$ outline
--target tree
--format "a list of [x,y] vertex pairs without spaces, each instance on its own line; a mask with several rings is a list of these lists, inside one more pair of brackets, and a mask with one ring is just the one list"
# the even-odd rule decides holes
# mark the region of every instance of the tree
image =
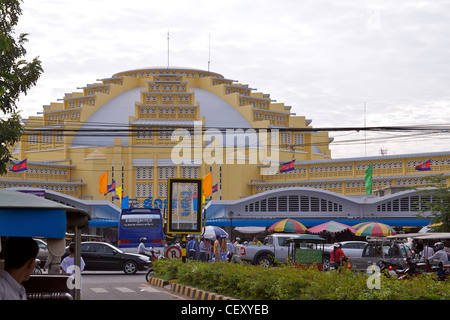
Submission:
[[440,175],[435,175],[426,177],[429,181],[425,188],[421,187],[416,189],[421,195],[421,199],[420,201],[422,209],[418,217],[424,218],[425,212],[429,212],[430,216],[425,217],[431,220],[431,224],[434,225],[432,229],[437,232],[450,232],[450,187],[447,186],[447,177]]
[[27,34],[20,34],[16,40],[14,37],[14,29],[22,12],[20,5],[21,0],[0,0],[0,9],[1,13],[0,28],[0,109],[8,118],[5,120],[0,118],[0,174],[6,174],[6,165],[12,158],[10,148],[19,141],[23,130],[20,117],[17,111],[17,107],[16,103],[22,93],[26,94],[30,88],[34,86],[43,71],[40,60],[36,57],[31,62],[27,62],[24,58],[26,52],[24,45],[27,40]]

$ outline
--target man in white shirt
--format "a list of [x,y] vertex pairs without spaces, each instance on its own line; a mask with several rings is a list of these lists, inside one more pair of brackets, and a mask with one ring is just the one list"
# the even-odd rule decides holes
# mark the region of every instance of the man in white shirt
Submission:
[[35,267],[35,262],[39,249],[37,243],[30,237],[10,237],[6,242],[3,249],[4,253],[5,266],[5,270],[0,270],[0,300],[26,300],[26,291],[21,282],[28,280]]
[[449,263],[447,254],[446,253],[444,250],[444,245],[442,242],[438,242],[436,245],[436,253],[429,257],[428,260],[437,260],[438,262],[442,262],[443,265],[445,265]]
[[433,254],[434,256],[434,251],[432,247],[428,246],[428,244],[426,244],[423,249],[423,250],[420,254],[421,256],[420,261],[424,261],[425,259],[429,259]]

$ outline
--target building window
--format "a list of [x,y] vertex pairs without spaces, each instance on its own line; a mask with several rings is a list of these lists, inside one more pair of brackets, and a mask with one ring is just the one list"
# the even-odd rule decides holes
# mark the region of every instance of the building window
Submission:
[[167,197],[167,184],[165,183],[159,183],[158,186],[158,196],[159,198],[163,198]]
[[172,166],[168,166],[166,167],[158,167],[158,179],[162,180],[165,179],[173,178],[175,177],[176,167]]

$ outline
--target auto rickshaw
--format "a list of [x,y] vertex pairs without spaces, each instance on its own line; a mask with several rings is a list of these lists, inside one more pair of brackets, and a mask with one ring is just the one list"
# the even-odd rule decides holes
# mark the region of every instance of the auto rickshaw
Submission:
[[286,243],[288,247],[288,259],[293,267],[302,268],[315,267],[320,270],[324,269],[323,263],[324,245],[326,241],[325,239],[315,235],[308,234],[304,234],[287,240]]
[[[0,246],[7,244],[8,237],[41,237],[47,239],[48,250],[55,256],[62,256],[65,251],[65,236],[67,231],[73,232],[75,236],[75,265],[79,266],[81,257],[80,253],[81,235],[81,230],[89,226],[90,214],[83,210],[71,207],[34,195],[8,189],[0,189]],[[80,288],[69,288],[67,281],[70,275],[50,275],[44,274],[36,275],[32,274],[30,279],[22,283],[26,289],[28,299],[57,299],[80,300]],[[0,269],[3,263],[0,258]]]

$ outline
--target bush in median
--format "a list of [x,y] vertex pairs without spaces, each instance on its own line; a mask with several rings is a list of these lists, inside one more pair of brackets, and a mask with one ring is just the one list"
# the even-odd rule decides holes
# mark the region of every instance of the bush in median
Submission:
[[406,280],[397,280],[380,275],[380,289],[368,289],[367,284],[368,275],[357,273],[344,269],[340,271],[325,272],[314,269],[300,269],[284,266],[267,269],[262,267],[245,264],[221,263],[210,263],[192,262],[182,263],[180,259],[171,259],[154,262],[155,276],[165,279],[178,279],[178,283],[240,299],[291,300],[303,299],[308,300],[318,299],[375,300],[383,300],[418,299],[422,300],[439,299],[450,300],[450,287],[448,282],[438,281],[429,276],[422,276]]

